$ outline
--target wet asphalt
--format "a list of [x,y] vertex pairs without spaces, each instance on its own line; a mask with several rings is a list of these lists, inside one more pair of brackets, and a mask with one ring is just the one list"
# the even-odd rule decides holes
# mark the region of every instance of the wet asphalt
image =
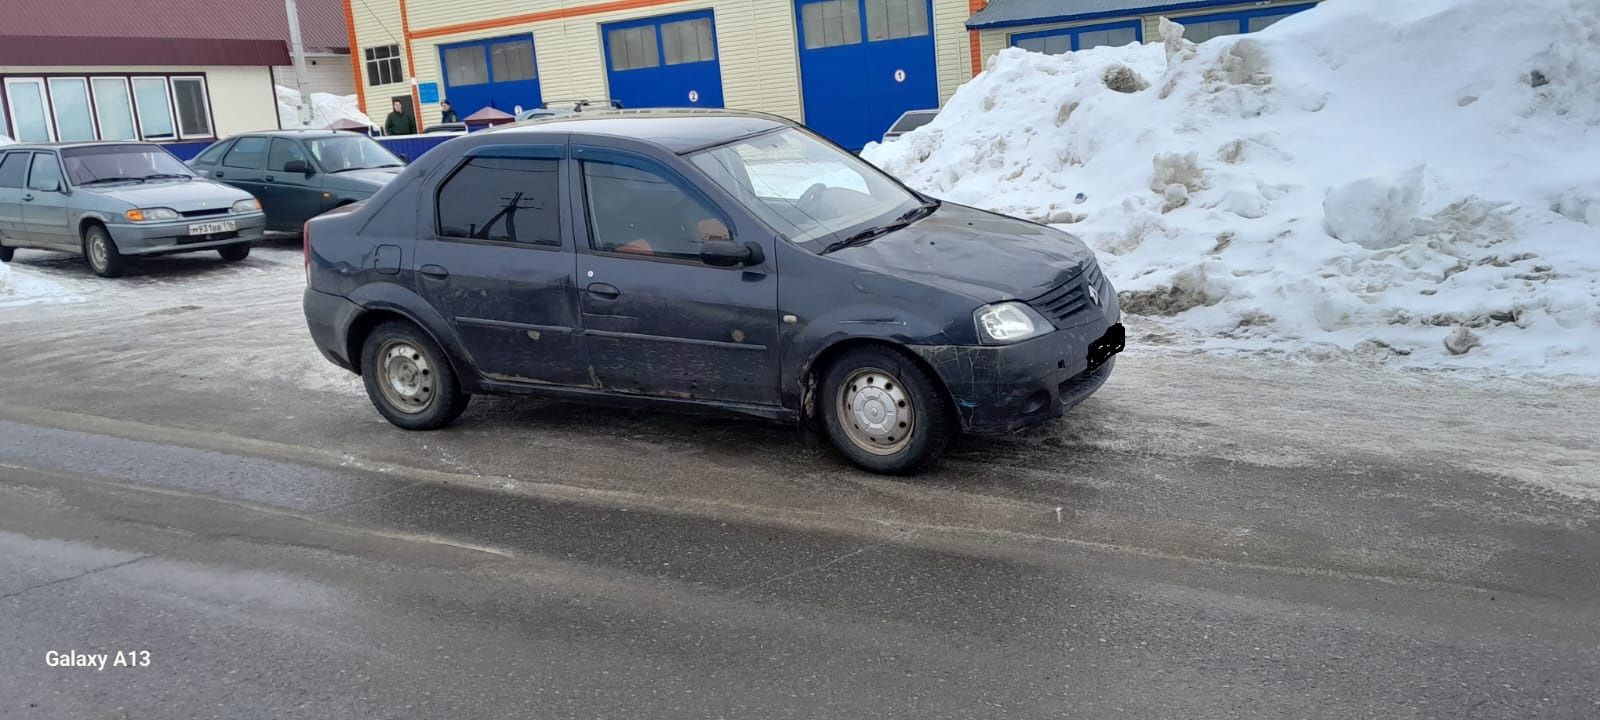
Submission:
[[[480,399],[456,429],[424,435],[401,433],[379,421],[356,386],[310,351],[297,311],[298,253],[268,248],[240,267],[189,257],[156,262],[111,288],[42,253],[18,259],[83,296],[81,302],[0,311],[0,683],[0,718],[175,717],[1064,717],[1589,718],[1600,716],[1600,505],[1553,489],[1594,467],[1582,428],[1552,423],[1544,434],[1493,441],[1495,429],[1454,410],[1492,398],[1529,416],[1590,420],[1572,389],[1463,389],[1342,370],[1129,353],[1105,391],[1058,424],[1014,439],[960,443],[937,473],[909,480],[856,473],[812,436],[740,419],[625,411],[525,400]],[[47,652],[149,653],[149,667],[50,668]],[[1367,412],[1327,390],[1329,373],[1344,373],[1384,407]],[[1405,435],[1386,425],[1410,411],[1421,417]],[[1269,387],[1274,403],[1245,400]]]

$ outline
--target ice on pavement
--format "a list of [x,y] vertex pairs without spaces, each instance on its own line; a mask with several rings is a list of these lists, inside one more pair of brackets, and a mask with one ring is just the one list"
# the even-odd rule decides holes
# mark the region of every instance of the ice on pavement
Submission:
[[302,101],[302,94],[299,90],[282,86],[275,86],[279,118],[281,127],[290,129],[299,128],[325,129],[338,120],[345,119],[353,120],[371,127],[375,126],[371,119],[362,111],[356,95],[340,95],[316,92],[310,94],[311,119],[307,122],[301,122],[297,109]]
[[1008,48],[955,94],[933,122],[893,142],[864,149],[863,156],[930,195],[1058,225],[1082,237],[1096,249],[1131,312],[1155,317],[1183,340],[1211,349],[1281,350],[1309,357],[1348,351],[1396,366],[1468,368],[1515,374],[1600,374],[1600,93],[1600,0],[1337,0],[1288,18],[1260,33],[1190,44],[1175,25],[1163,23],[1162,42],[1050,56]]
[[81,299],[76,294],[59,284],[25,270],[14,271],[9,264],[0,264],[0,307],[12,307],[22,305],[68,302],[73,302]]

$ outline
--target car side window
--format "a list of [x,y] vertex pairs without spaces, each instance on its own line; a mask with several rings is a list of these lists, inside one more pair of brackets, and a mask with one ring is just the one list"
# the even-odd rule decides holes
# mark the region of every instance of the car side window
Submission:
[[13,152],[0,156],[0,187],[19,188],[24,186],[30,154],[25,152]]
[[437,233],[440,237],[511,242],[550,247],[562,246],[559,221],[559,160],[552,158],[528,158],[471,157],[441,185],[436,198]]
[[44,153],[34,153],[29,174],[28,188],[35,191],[48,192],[59,192],[62,188],[62,175],[59,162],[54,154]]
[[596,251],[699,261],[702,241],[731,239],[727,225],[722,216],[671,178],[652,170],[604,161],[587,160],[582,162],[591,246]]
[[267,169],[271,171],[286,171],[286,166],[288,162],[297,160],[310,165],[309,158],[304,149],[297,143],[291,140],[277,138],[272,140],[271,147],[267,162]]
[[248,169],[261,169],[267,149],[267,139],[258,137],[247,137],[236,140],[225,156],[222,164],[229,167]]
[[213,165],[217,164],[230,145],[230,141],[222,141],[212,145],[195,158],[194,162],[198,164]]

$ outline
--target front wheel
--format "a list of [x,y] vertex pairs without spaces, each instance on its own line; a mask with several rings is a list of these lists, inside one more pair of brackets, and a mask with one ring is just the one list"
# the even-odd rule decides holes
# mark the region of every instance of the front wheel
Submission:
[[446,426],[458,418],[470,402],[471,396],[461,390],[454,372],[442,351],[424,331],[409,322],[388,321],[374,329],[363,345],[361,359],[362,374],[369,397],[378,411],[395,426],[411,430],[431,430]]
[[233,245],[225,246],[218,249],[218,252],[222,260],[229,262],[235,262],[244,260],[249,256],[251,248],[248,243],[240,243]]
[[121,276],[126,269],[127,259],[121,255],[109,233],[102,225],[89,225],[84,234],[84,253],[91,270],[101,277],[112,278]]
[[0,262],[8,263],[12,261],[14,256],[15,248],[7,247],[0,244]]
[[851,349],[829,366],[823,380],[820,402],[825,426],[834,445],[858,466],[876,473],[901,474],[916,472],[934,463],[956,431],[955,419],[933,376],[905,354],[887,347],[875,346]]

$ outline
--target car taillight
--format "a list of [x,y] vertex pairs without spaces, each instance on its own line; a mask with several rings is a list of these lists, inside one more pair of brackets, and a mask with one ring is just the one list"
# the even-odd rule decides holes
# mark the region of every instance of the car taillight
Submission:
[[309,285],[310,275],[309,277],[310,255],[310,225],[308,221],[303,227],[302,235],[303,241],[303,261],[306,281]]

